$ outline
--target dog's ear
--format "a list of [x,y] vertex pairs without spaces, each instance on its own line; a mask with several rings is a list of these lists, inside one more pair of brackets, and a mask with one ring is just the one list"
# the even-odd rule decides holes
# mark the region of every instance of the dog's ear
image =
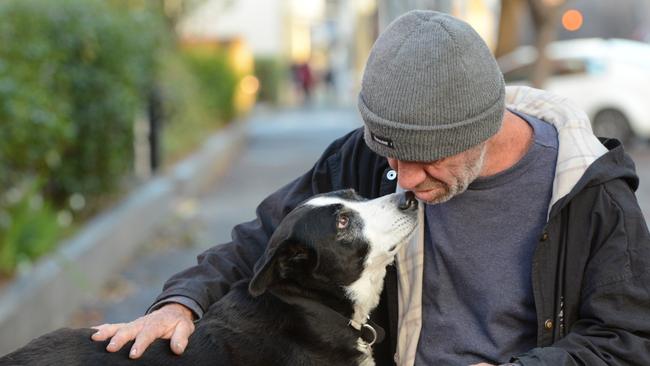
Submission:
[[270,285],[278,280],[292,278],[299,278],[315,267],[316,261],[316,255],[315,250],[302,243],[287,239],[276,245],[270,245],[264,255],[258,262],[256,266],[257,270],[254,275],[249,285],[249,291],[252,296],[258,296],[265,292]]

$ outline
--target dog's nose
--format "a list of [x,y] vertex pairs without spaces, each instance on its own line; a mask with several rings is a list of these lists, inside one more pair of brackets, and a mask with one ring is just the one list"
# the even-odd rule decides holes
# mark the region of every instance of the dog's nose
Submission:
[[397,207],[401,210],[413,209],[417,208],[418,204],[418,202],[415,197],[414,193],[411,191],[407,191],[400,197],[400,201]]

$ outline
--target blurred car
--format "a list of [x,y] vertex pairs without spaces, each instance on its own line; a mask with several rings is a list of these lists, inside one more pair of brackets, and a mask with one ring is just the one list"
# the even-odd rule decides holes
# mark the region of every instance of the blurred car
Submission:
[[[551,73],[544,85],[544,89],[566,97],[587,113],[592,123],[594,132],[597,136],[614,137],[620,139],[624,144],[636,137],[646,140],[650,140],[650,45],[644,43],[619,39],[576,39],[551,43],[546,51],[551,63]],[[532,46],[522,46],[511,53],[499,58],[498,62],[503,72],[507,85],[526,85],[532,74],[534,63],[537,57],[537,50]]]

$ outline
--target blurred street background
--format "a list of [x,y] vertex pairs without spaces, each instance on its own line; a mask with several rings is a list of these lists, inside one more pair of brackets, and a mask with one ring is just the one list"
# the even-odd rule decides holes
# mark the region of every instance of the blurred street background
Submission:
[[308,169],[329,142],[362,124],[355,106],[365,60],[378,34],[394,19],[410,9],[430,9],[450,13],[471,23],[492,49],[508,83],[538,86],[568,97],[589,115],[596,135],[620,138],[635,161],[641,181],[637,196],[647,218],[650,213],[650,59],[650,0],[593,1],[589,0],[54,0],[0,0],[0,356],[38,335],[62,326],[83,326],[128,321],[143,314],[169,276],[195,263],[195,256],[210,246],[228,241],[232,225],[254,218],[254,208],[261,199]]

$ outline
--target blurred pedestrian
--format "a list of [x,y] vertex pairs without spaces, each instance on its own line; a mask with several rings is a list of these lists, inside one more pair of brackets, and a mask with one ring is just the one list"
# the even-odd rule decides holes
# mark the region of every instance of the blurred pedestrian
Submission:
[[278,222],[291,209],[312,195],[343,188],[355,188],[362,196],[375,197],[401,190],[412,190],[421,202],[420,233],[398,253],[396,267],[389,267],[380,304],[371,317],[385,328],[388,340],[373,347],[377,365],[479,365],[498,364],[537,365],[650,365],[650,236],[633,191],[639,186],[633,164],[617,140],[600,140],[593,135],[586,115],[558,96],[525,87],[506,90],[501,73],[483,40],[469,25],[448,15],[429,11],[412,11],[397,19],[378,37],[367,62],[357,106],[366,125],[331,143],[311,170],[268,197],[258,207],[256,220],[235,226],[230,243],[213,247],[200,256],[198,264],[172,277],[146,316],[127,324],[100,326],[94,340],[113,339],[108,349],[113,352],[135,338],[133,357],[138,358],[154,338],[171,338],[172,351],[182,353],[195,321],[237,281],[252,276],[254,266]]
[[324,93],[325,101],[327,105],[332,105],[336,104],[336,83],[334,69],[330,66],[325,69],[325,70],[322,76],[322,84],[324,88]]
[[312,90],[314,86],[315,81],[309,63],[306,62],[299,65],[297,70],[299,83],[302,91],[303,99],[303,104],[307,104],[310,102],[312,95]]
[[291,71],[292,79],[294,83],[296,89],[299,95],[300,102],[305,105],[310,102],[315,81],[311,68],[308,62],[303,62],[299,63],[293,63],[291,66]]

